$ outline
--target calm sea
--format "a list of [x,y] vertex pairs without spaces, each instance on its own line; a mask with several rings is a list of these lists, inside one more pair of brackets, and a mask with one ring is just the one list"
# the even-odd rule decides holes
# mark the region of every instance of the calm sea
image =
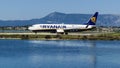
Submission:
[[55,41],[55,40],[50,41],[46,40],[43,41],[39,40],[40,41],[32,40],[0,40],[0,68],[120,68],[120,41],[98,41],[80,40],[59,40]]

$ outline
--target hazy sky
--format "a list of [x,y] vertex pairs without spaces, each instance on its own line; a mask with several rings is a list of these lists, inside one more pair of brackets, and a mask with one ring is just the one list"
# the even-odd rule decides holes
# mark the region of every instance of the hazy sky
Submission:
[[22,19],[26,20],[30,19],[39,18],[43,17],[52,12],[56,12],[54,11],[65,13],[79,13],[92,14],[97,11],[101,13],[102,14],[120,14],[120,0],[0,0],[0,20],[24,20]]

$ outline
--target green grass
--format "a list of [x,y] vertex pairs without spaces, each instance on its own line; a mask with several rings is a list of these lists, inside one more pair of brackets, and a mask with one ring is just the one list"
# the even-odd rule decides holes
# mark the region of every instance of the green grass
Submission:
[[10,39],[14,38],[25,39],[34,39],[41,40],[45,39],[49,40],[54,39],[60,39],[69,40],[73,39],[84,40],[120,40],[120,33],[100,33],[100,34],[86,35],[37,35],[33,34],[29,35],[25,34],[27,35],[22,34],[24,35],[20,34],[21,35],[17,34],[13,34],[15,35],[9,34],[11,35],[7,34],[0,35],[0,38],[12,38]]

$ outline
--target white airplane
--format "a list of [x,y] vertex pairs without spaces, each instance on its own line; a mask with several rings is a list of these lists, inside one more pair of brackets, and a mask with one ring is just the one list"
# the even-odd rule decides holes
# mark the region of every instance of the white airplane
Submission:
[[35,24],[29,27],[28,26],[28,30],[30,30],[36,33],[39,32],[48,32],[57,33],[60,34],[58,33],[63,34],[68,34],[68,32],[73,32],[84,31],[92,29],[96,27],[96,25],[95,27],[97,19],[98,13],[97,11],[90,19],[87,23],[83,24]]

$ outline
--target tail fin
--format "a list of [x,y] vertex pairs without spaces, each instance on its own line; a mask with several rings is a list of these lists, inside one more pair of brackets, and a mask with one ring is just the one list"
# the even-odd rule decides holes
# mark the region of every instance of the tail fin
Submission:
[[98,12],[96,12],[90,19],[87,24],[86,28],[90,25],[95,25],[97,20]]

